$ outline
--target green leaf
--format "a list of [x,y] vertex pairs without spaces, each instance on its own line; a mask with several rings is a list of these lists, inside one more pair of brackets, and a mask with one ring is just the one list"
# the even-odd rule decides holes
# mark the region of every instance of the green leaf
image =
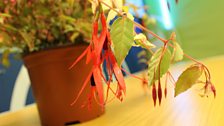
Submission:
[[6,13],[0,13],[0,17],[6,17],[10,18],[12,16],[10,14]]
[[1,26],[9,30],[16,31],[17,31],[17,28],[16,28],[12,26],[7,24],[4,24]]
[[73,0],[67,0],[67,1],[72,8],[74,6],[74,2],[76,1]]
[[30,51],[33,51],[34,49],[34,45],[32,35],[29,34],[25,32],[19,31],[20,35],[21,35],[28,46]]
[[0,43],[3,43],[7,45],[8,44],[12,42],[12,40],[10,36],[6,33],[4,32],[0,32]]
[[73,43],[78,36],[79,36],[79,32],[75,32],[71,35],[70,39]]
[[184,55],[183,51],[180,45],[176,42],[174,42],[174,49],[175,47],[174,55],[174,59],[172,60],[177,61],[181,61],[183,59],[183,55]]
[[[149,63],[148,66],[149,84],[150,85],[152,85],[154,81],[158,80],[161,77],[168,71],[170,64],[171,58],[171,54],[169,50],[167,49],[166,49],[162,58],[162,60],[160,66],[160,71],[159,70],[159,66],[160,58],[162,54],[163,50],[163,48],[159,49],[158,49],[151,58]],[[159,72],[160,72],[160,76],[159,77]]]
[[68,24],[63,27],[65,28],[64,31],[66,33],[71,32],[75,30],[75,28],[71,25]]
[[68,21],[72,23],[76,21],[76,19],[72,17],[61,14],[60,17],[59,15],[60,20],[64,21]]
[[2,60],[1,58],[2,62],[1,60],[3,66],[7,67],[11,66],[10,65],[9,57],[10,51],[11,50],[8,49],[4,50],[4,51],[2,55]]
[[3,24],[4,22],[4,20],[1,16],[0,18],[0,23]]
[[196,65],[198,64],[194,65],[193,65],[185,70],[179,77],[176,83],[175,92],[175,97],[180,94],[192,87],[197,81],[200,77],[201,76],[203,71],[201,65]]
[[131,20],[127,19],[129,18],[122,17],[115,20],[111,27],[111,38],[113,42],[115,54],[115,56],[119,66],[121,66],[122,63],[125,58],[126,57],[134,42],[134,37],[133,33],[134,29],[134,26]]

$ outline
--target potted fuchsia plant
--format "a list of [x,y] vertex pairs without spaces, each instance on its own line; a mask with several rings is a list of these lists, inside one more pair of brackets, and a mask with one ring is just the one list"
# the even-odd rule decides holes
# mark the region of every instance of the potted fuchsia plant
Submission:
[[[164,90],[161,87],[161,77],[166,74],[173,78],[169,71],[170,64],[178,62],[182,60],[184,56],[195,62],[182,73],[175,84],[175,96],[185,91],[190,88],[195,84],[199,82],[199,79],[204,73],[205,81],[201,81],[204,85],[204,96],[211,92],[216,93],[212,83],[210,73],[206,66],[184,53],[180,46],[177,42],[175,33],[171,34],[170,38],[164,39],[160,37],[148,29],[133,21],[134,17],[128,12],[128,8],[123,6],[122,0],[114,0],[110,1],[98,0],[67,0],[63,1],[45,0],[34,1],[30,0],[4,0],[0,2],[0,47],[4,49],[4,58],[1,63],[8,65],[7,56],[12,48],[16,48],[22,54],[23,60],[28,70],[30,77],[41,120],[43,125],[62,125],[85,121],[98,116],[103,113],[103,109],[107,100],[108,93],[113,93],[121,102],[126,92],[126,87],[122,71],[121,65],[132,46],[140,46],[153,55],[148,62],[148,79],[144,81],[150,87],[152,87],[152,94],[155,105],[158,97],[159,105],[163,96],[166,96],[167,92],[166,85]],[[155,52],[151,50],[155,47],[147,38],[143,33],[139,34],[135,33],[134,28],[138,27],[150,34],[155,38],[163,42],[163,46],[158,48]],[[113,75],[117,82],[117,90],[110,89],[110,85]],[[105,61],[109,80],[106,80],[102,70],[102,65]],[[103,84],[106,85],[106,97],[104,97]],[[80,106],[91,108],[91,112],[87,109],[80,109]]]

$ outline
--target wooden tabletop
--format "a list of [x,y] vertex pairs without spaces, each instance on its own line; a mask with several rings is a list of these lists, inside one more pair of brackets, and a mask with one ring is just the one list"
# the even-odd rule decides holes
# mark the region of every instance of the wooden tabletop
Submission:
[[[208,98],[201,98],[198,94],[198,88],[196,87],[182,94],[175,98],[173,96],[173,86],[170,84],[167,98],[162,100],[161,106],[153,107],[153,103],[150,92],[146,94],[143,90],[139,80],[130,77],[126,78],[127,90],[127,94],[124,101],[122,103],[117,100],[113,101],[106,106],[106,113],[98,118],[82,124],[77,125],[84,126],[127,126],[125,125],[132,126],[185,126],[224,126],[224,73],[224,56],[212,58],[202,60],[208,67],[211,71],[212,76],[212,80],[216,87],[217,91],[217,97],[214,99],[212,95]],[[37,110],[36,105],[34,104],[23,109],[19,111],[10,113],[5,113],[0,115],[0,126],[40,126],[40,123]],[[180,72],[184,70],[185,63],[175,65],[176,67],[171,72],[175,74],[176,78]]]

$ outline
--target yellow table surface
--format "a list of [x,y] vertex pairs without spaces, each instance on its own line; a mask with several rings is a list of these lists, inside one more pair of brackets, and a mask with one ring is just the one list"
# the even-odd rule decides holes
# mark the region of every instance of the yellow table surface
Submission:
[[[169,86],[168,97],[162,100],[162,105],[160,106],[153,107],[153,102],[151,97],[151,93],[145,94],[140,84],[141,83],[139,80],[130,77],[126,78],[127,90],[127,94],[124,101],[122,103],[116,100],[106,105],[106,113],[98,118],[82,124],[77,125],[84,126],[127,126],[182,126],[224,126],[224,90],[224,70],[224,57],[220,56],[203,60],[210,70],[212,75],[212,80],[216,87],[217,91],[217,97],[214,99],[212,95],[208,98],[201,98],[198,94],[196,89],[191,89],[175,98],[173,96],[173,92],[172,85]],[[36,105],[31,105],[21,110],[16,112],[6,113],[0,115],[0,126],[40,126],[40,123],[37,111]],[[174,72],[176,77],[184,69],[185,63],[180,64],[174,66],[177,66],[171,70],[173,74]]]

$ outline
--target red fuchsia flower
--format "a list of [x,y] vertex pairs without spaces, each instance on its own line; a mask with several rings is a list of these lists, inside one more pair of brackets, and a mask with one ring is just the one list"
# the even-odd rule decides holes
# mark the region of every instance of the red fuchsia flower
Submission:
[[[93,27],[92,40],[90,44],[87,48],[76,60],[71,66],[70,69],[73,67],[86,55],[86,61],[87,65],[90,61],[94,62],[90,72],[89,73],[78,95],[71,105],[75,104],[77,100],[86,86],[89,81],[91,81],[91,92],[88,98],[88,106],[92,105],[91,104],[92,99],[94,98],[93,95],[97,96],[96,101],[98,101],[99,105],[104,106],[106,103],[109,91],[110,89],[116,97],[121,101],[123,100],[123,96],[126,92],[126,88],[124,78],[121,69],[118,65],[115,57],[112,51],[111,46],[112,42],[110,36],[110,34],[107,27],[105,14],[101,12],[100,17],[102,27],[102,31],[99,37],[98,36],[98,19],[93,23]],[[115,77],[117,81],[117,89],[118,90],[114,91],[110,88],[110,83],[112,79],[112,75],[115,75]],[[104,61],[106,62],[106,69],[109,75],[109,80],[107,81],[104,76],[101,67]],[[103,83],[103,79],[107,85],[107,90],[106,99],[104,102]]]

